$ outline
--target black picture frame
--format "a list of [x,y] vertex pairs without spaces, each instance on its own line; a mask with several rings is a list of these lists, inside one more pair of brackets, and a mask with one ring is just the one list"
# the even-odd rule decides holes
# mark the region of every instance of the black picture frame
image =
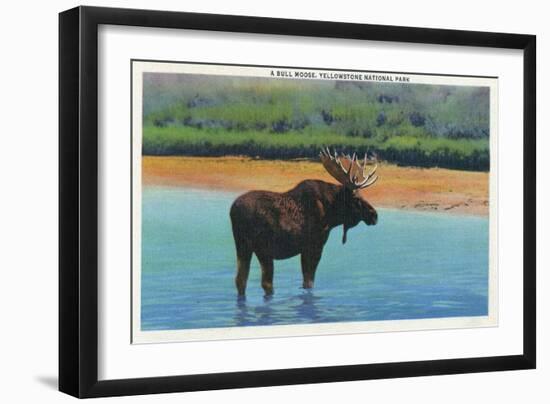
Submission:
[[[77,397],[96,397],[314,383],[525,369],[533,369],[536,365],[536,136],[536,36],[528,35],[374,25],[176,12],[86,7],[78,7],[59,14],[59,288],[59,390]],[[98,28],[100,24],[317,37],[413,43],[518,49],[523,51],[524,70],[523,83],[523,140],[524,144],[523,185],[523,354],[517,355],[473,358],[289,369],[98,381],[98,103]]]

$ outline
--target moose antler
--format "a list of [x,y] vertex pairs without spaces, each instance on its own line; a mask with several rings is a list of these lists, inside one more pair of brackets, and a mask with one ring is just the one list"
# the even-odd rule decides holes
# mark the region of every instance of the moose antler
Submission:
[[364,189],[372,185],[378,180],[378,176],[374,176],[377,169],[377,165],[367,173],[367,165],[369,161],[365,153],[362,166],[359,162],[355,153],[351,157],[348,155],[338,154],[335,149],[332,155],[328,147],[321,150],[320,155],[321,161],[324,167],[330,175],[343,185],[351,190]]

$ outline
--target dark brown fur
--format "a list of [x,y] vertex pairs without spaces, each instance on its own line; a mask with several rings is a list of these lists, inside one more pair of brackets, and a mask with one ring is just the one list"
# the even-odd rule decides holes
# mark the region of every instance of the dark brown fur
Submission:
[[376,224],[377,214],[374,208],[357,193],[342,186],[316,180],[305,180],[289,191],[284,193],[265,191],[251,191],[237,198],[231,208],[230,213],[237,254],[237,269],[236,284],[239,295],[244,296],[246,287],[252,254],[256,254],[262,269],[262,287],[267,295],[273,294],[273,260],[289,258],[300,254],[303,277],[303,288],[313,288],[315,273],[331,228],[344,224],[344,243],[348,229],[355,226],[362,220],[369,225]]

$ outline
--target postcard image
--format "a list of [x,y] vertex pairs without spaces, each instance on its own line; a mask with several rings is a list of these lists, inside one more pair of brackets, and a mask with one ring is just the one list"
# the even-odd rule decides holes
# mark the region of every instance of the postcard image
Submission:
[[351,71],[305,67],[254,66],[134,60],[132,66],[132,343],[180,342],[246,338],[263,338],[497,326],[498,322],[498,272],[496,266],[496,165],[498,79],[493,77],[447,76],[434,72],[418,73]]

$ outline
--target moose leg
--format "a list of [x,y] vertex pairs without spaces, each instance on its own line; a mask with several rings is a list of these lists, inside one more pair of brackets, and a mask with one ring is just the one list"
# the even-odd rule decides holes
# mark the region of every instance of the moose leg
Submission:
[[261,279],[261,285],[264,290],[265,295],[273,295],[273,276],[274,268],[273,259],[269,257],[259,256],[258,255],[258,259],[260,263],[261,267],[262,274]]
[[316,270],[321,257],[322,252],[322,248],[320,249],[315,249],[303,252],[301,255],[301,262],[303,277],[303,289],[309,289],[313,288],[315,275]]
[[250,269],[250,264],[252,253],[250,250],[242,248],[237,248],[237,274],[235,280],[236,285],[239,297],[245,295],[246,286]]

